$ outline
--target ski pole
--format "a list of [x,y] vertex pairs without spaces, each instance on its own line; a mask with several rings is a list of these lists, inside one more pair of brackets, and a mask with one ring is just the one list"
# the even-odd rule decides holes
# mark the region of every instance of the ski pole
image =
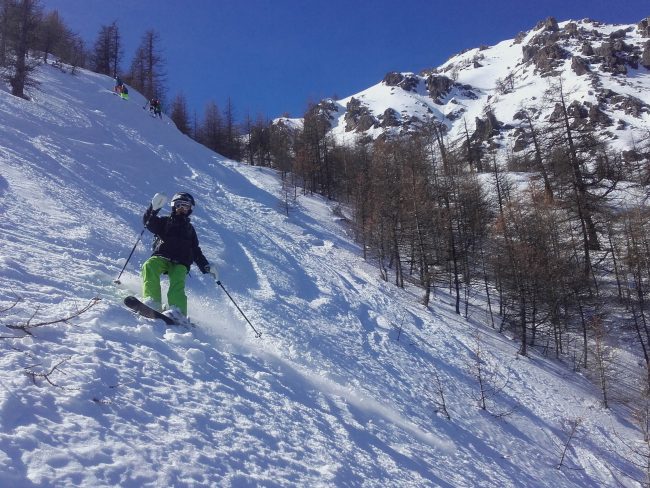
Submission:
[[142,236],[144,232],[147,227],[145,225],[145,227],[140,234],[137,241],[133,245],[133,249],[131,249],[131,253],[130,253],[128,258],[126,258],[126,264],[125,262],[123,267],[122,265],[122,270],[119,275],[118,274],[116,279],[112,282],[117,285],[121,285],[120,277],[126,268],[126,265],[129,264],[129,259],[130,261],[131,257],[135,251],[135,249],[142,238]]
[[150,220],[153,215],[153,214],[149,216],[149,217],[145,223],[144,227],[141,232],[132,249],[123,267],[118,276],[114,281],[115,284],[120,285],[121,283],[120,278],[125,269],[135,250],[138,244],[142,238],[145,231]]
[[221,287],[228,297],[233,303],[254,331],[256,335],[257,338],[261,338],[261,333],[257,331],[241,309],[234,300],[228,292],[220,281],[217,281],[217,284]]
[[145,230],[146,230],[146,223],[145,226],[140,234],[133,247],[125,263],[118,276],[114,281],[115,284],[121,284],[120,278],[125,269],[135,250],[143,235]]

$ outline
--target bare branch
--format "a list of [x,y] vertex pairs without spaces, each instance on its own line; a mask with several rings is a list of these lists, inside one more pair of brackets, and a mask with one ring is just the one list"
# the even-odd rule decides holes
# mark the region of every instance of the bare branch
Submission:
[[15,300],[11,305],[6,308],[2,309],[0,309],[0,314],[3,313],[7,312],[12,309],[19,303],[23,300],[19,297],[15,299]]
[[556,469],[560,470],[563,467],[566,455],[572,441],[579,426],[582,421],[582,418],[577,418],[570,421],[570,431],[568,434],[567,440],[564,444],[559,463]]
[[72,357],[67,357],[60,361],[56,364],[47,372],[36,372],[27,368],[24,373],[31,377],[34,384],[36,385],[36,378],[43,378],[51,385],[55,387],[65,389],[69,389],[55,383],[49,377],[56,371],[63,372],[59,368],[62,364],[70,360]]
[[434,386],[437,396],[436,407],[436,411],[442,413],[447,420],[451,420],[451,417],[448,411],[444,394],[444,386],[439,375],[437,370],[433,368],[433,373],[435,382]]
[[7,328],[15,330],[20,330],[26,334],[33,335],[30,331],[32,329],[44,326],[60,323],[66,323],[72,319],[78,317],[96,305],[101,299],[97,297],[93,297],[85,306],[74,313],[66,317],[49,321],[35,323],[31,323],[38,312],[38,308],[25,324],[21,325],[4,324]]

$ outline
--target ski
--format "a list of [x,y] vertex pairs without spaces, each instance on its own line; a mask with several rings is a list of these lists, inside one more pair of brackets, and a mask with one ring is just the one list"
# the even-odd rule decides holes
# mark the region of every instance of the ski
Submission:
[[134,296],[127,296],[124,300],[124,305],[138,314],[144,317],[152,319],[159,319],[164,321],[168,325],[180,325],[178,322],[146,305]]

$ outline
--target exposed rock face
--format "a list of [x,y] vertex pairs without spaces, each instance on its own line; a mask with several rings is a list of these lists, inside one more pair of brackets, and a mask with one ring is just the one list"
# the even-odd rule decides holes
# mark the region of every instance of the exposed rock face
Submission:
[[640,62],[646,69],[650,69],[650,41],[646,41],[643,52],[641,58]]
[[597,105],[586,102],[586,104],[588,107],[588,117],[589,123],[593,126],[598,125],[602,126],[607,127],[612,125],[612,121],[610,117],[602,111],[600,107]]
[[621,52],[630,53],[634,50],[633,49],[630,45],[626,44],[623,39],[617,38],[612,41],[613,45],[613,50],[616,52]]
[[558,62],[568,57],[568,53],[557,43],[553,43],[540,47],[533,45],[523,46],[523,58],[524,62],[532,61],[541,73],[548,73],[559,64]]
[[322,109],[327,111],[330,116],[329,112],[337,112],[339,111],[339,107],[335,101],[331,99],[327,99],[319,104],[322,108]]
[[549,17],[537,23],[535,27],[535,30],[543,29],[543,32],[555,32],[559,31],[559,27],[557,22],[554,17]]
[[377,126],[377,121],[370,113],[365,113],[359,117],[358,122],[356,129],[359,132],[363,132],[369,129]]
[[646,37],[650,37],[650,17],[648,17],[639,22],[640,23],[636,26],[641,36]]
[[499,130],[502,125],[496,118],[493,112],[489,111],[486,115],[485,120],[477,117],[475,120],[476,129],[470,138],[474,141],[488,141],[494,136],[499,134]]
[[346,123],[346,132],[354,130],[358,132],[362,132],[374,127],[378,127],[378,122],[370,112],[367,107],[361,104],[360,100],[353,97],[348,103],[346,108],[347,110],[344,119]]
[[650,105],[635,97],[630,95],[623,95],[610,90],[605,90],[600,95],[598,100],[602,103],[607,103],[617,110],[621,110],[626,114],[639,118],[645,113],[650,113]]
[[391,108],[387,108],[384,112],[380,117],[381,122],[380,126],[385,128],[392,127],[396,127],[400,125],[400,118],[398,112]]
[[327,128],[327,130],[332,129],[332,118],[333,120],[332,112],[338,112],[338,106],[333,100],[327,99],[320,102],[312,107],[305,115],[307,117],[314,117],[318,118],[320,124]]
[[557,43],[550,45],[546,46],[539,51],[535,57],[535,62],[539,69],[543,69],[543,67],[552,65],[554,60],[561,60],[567,58],[567,52],[561,47]]
[[549,74],[560,61],[567,58],[568,54],[558,43],[561,38],[576,37],[580,37],[580,32],[576,24],[570,23],[560,32],[557,22],[552,16],[536,24],[535,29],[542,30],[532,38],[527,45],[522,46],[523,61],[526,63],[533,62],[540,73],[545,74]]
[[526,120],[526,111],[522,109],[518,111],[513,115],[513,120]]
[[633,68],[637,69],[640,56],[634,52],[634,48],[627,44],[621,39],[615,39],[603,42],[600,46],[594,49],[596,60],[602,62],[602,70],[618,74],[627,74],[627,64]]
[[414,115],[409,115],[411,116],[406,115],[408,116],[403,117],[404,122],[403,125],[404,130],[409,131],[407,130],[421,128],[423,125],[423,121],[418,117]]
[[532,45],[524,45],[523,47],[522,45],[523,62],[526,63],[530,62],[538,51],[539,47]]
[[566,37],[573,38],[577,38],[581,37],[581,36],[580,32],[576,23],[571,22],[567,24],[563,30],[563,36]]
[[615,39],[624,39],[629,31],[628,29],[618,29],[620,30],[615,31],[610,34],[610,39],[614,40]]
[[650,154],[643,154],[634,149],[630,150],[622,151],[622,156],[624,161],[629,162],[636,162],[641,161],[649,157],[650,157]]
[[407,91],[415,91],[419,83],[418,79],[415,75],[411,74],[406,75],[406,76],[401,73],[395,72],[388,72],[382,81],[388,86],[396,86],[401,88]]
[[527,35],[527,33],[525,32],[519,32],[515,38],[514,40],[514,44],[521,44]]
[[[589,102],[581,103],[575,100],[567,108],[567,114],[571,122],[572,128],[579,128],[587,125],[593,127],[597,126],[608,127],[612,125],[612,121],[610,117],[602,111],[600,107]],[[551,115],[550,120],[558,121],[562,119],[563,115],[562,106],[558,103]]]
[[445,116],[448,120],[453,121],[458,120],[466,111],[466,109],[462,107],[459,107],[447,113]]
[[[532,46],[539,48],[556,43],[560,39],[561,35],[557,22],[554,18],[550,17],[545,20],[538,22],[534,29],[540,31],[528,42],[527,46],[531,47]],[[532,59],[532,57],[537,50],[536,50],[530,54],[528,60]]]
[[[647,98],[647,84],[642,78],[649,77],[650,63],[650,17],[635,26],[615,27],[584,19],[559,25],[552,17],[538,23],[535,29],[518,35],[508,57],[501,56],[501,47],[474,48],[454,56],[441,67],[424,70],[417,75],[406,72],[390,72],[385,75],[382,85],[385,94],[400,95],[386,98],[363,94],[350,99],[339,131],[353,131],[370,140],[378,138],[388,139],[420,131],[432,123],[437,123],[463,144],[468,144],[477,164],[482,152],[504,147],[505,140],[514,151],[529,151],[532,143],[527,127],[526,115],[530,116],[537,127],[544,127],[555,108],[543,99],[544,93],[531,92],[530,77],[563,75],[571,79],[571,91],[565,93],[570,125],[578,130],[593,130],[596,137],[610,140],[621,136],[619,131],[633,130],[640,134],[650,113],[650,102]],[[512,116],[512,102],[523,99],[527,110]],[[552,122],[563,123],[561,107],[556,107]],[[473,79],[480,80],[475,87],[462,83]],[[633,68],[641,69],[631,78],[625,77]],[[627,87],[619,91],[636,96],[613,92],[617,86]],[[333,114],[324,106],[319,109],[325,114]],[[514,118],[501,121],[497,120],[497,116]],[[649,37],[640,40],[639,33]],[[473,120],[477,113],[484,114]],[[633,91],[638,86],[638,95]]]
[[584,42],[582,46],[581,53],[582,55],[587,56],[591,56],[595,55],[593,47],[590,42]]
[[513,152],[517,153],[527,149],[530,143],[528,135],[523,128],[517,128],[513,133],[513,137],[515,138],[515,142],[513,146]]
[[459,90],[459,94],[469,99],[474,100],[478,99],[478,96],[474,93],[473,89],[475,88],[470,85],[465,84],[461,85],[455,85]]
[[359,118],[361,115],[361,104],[359,100],[353,97],[348,103],[346,107],[346,113],[344,117],[346,124],[345,128],[346,132],[352,131],[357,128]]
[[586,74],[590,71],[589,64],[586,60],[575,55],[572,59],[571,67],[575,73],[579,76]]
[[603,42],[599,47],[594,50],[596,55],[602,59],[603,65],[603,69],[617,73],[627,74],[627,70],[624,65],[621,61],[615,54],[613,46],[611,42]]
[[445,76],[441,75],[430,75],[426,81],[426,86],[428,90],[430,97],[438,104],[442,104],[442,98],[449,93],[454,84],[454,82],[449,78]]
[[388,86],[397,86],[403,81],[404,77],[401,73],[395,72],[390,72],[388,73],[387,73],[382,81]]
[[401,88],[407,91],[416,91],[419,83],[419,79],[414,75],[410,75],[406,76],[402,83],[400,85]]

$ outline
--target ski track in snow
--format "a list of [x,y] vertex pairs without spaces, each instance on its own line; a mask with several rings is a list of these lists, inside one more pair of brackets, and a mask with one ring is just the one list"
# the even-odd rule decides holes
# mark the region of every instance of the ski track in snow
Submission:
[[[379,279],[378,271],[362,260],[360,249],[348,238],[326,200],[301,196],[287,218],[280,209],[280,183],[274,172],[225,160],[180,134],[171,124],[147,117],[137,92],[126,102],[110,94],[111,79],[84,71],[73,77],[44,65],[37,71],[42,85],[31,103],[0,92],[0,285],[0,308],[8,308],[18,295],[24,299],[0,315],[3,325],[56,319],[73,313],[95,296],[102,301],[79,319],[34,329],[33,336],[7,331],[16,338],[0,340],[0,483],[4,486],[291,486],[510,487],[637,486],[622,474],[641,475],[616,452],[625,449],[614,432],[629,439],[639,435],[617,410],[602,411],[595,387],[561,365],[535,355],[517,359],[515,343],[480,324],[454,315],[450,297],[438,290],[429,310],[418,305],[419,290],[401,290]],[[139,267],[148,256],[152,236],[146,232],[117,287],[112,284],[142,229],[141,215],[154,192],[191,191],[198,203],[193,219],[205,254],[220,270],[220,279],[262,336],[259,340],[221,290],[193,268],[188,279],[189,310],[197,328],[171,328],[133,315],[119,304],[125,295],[140,293]],[[476,386],[471,367],[476,340],[480,340],[493,383],[510,385],[490,402],[491,412],[514,410],[502,419],[476,408]],[[569,456],[573,470],[556,471],[566,421],[580,416],[584,421]],[[434,369],[444,384],[451,422],[436,413]],[[38,375],[49,373],[52,385]]]

